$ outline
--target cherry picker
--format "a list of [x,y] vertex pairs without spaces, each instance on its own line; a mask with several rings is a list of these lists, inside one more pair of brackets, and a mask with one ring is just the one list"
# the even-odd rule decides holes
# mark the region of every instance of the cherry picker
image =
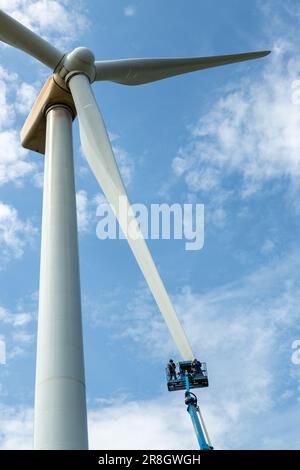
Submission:
[[187,410],[191,418],[199,445],[200,450],[213,450],[213,449],[204,421],[198,404],[196,395],[190,391],[191,389],[198,388],[208,387],[208,379],[206,363],[201,363],[195,359],[192,361],[186,361],[178,362],[178,369],[176,372],[175,365],[171,359],[167,368],[167,386],[169,391],[185,390],[185,403],[187,406]]

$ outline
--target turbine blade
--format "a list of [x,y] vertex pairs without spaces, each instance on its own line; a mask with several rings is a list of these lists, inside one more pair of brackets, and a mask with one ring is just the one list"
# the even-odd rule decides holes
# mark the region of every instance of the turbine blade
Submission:
[[96,75],[95,81],[110,81],[126,85],[140,85],[178,75],[191,72],[228,64],[260,58],[268,55],[271,51],[259,51],[261,52],[244,53],[240,54],[194,58],[160,58],[124,59],[108,61],[95,61]]
[[0,40],[27,53],[54,70],[62,58],[64,54],[45,40],[8,15],[1,10],[0,11]]
[[[175,342],[182,355],[186,359],[193,359],[193,354],[191,348],[158,272],[145,240],[140,230],[131,206],[116,163],[104,122],[87,77],[83,75],[74,75],[68,83],[73,97],[79,120],[81,142],[84,153],[93,172],[116,216],[140,268],[154,297]],[[123,204],[120,209],[120,200]]]

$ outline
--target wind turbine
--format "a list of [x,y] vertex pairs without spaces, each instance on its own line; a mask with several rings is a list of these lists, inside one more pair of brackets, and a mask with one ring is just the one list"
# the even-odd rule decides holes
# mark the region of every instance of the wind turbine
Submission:
[[[118,169],[102,116],[91,87],[93,81],[110,81],[126,85],[139,85],[198,70],[259,58],[267,55],[269,51],[200,58],[163,58],[96,61],[92,52],[83,46],[66,54],[0,10],[0,40],[27,53],[50,68],[53,72],[44,85],[21,131],[21,140],[24,147],[45,155],[39,302],[35,402],[34,447],[38,449],[88,449],[88,444],[81,311],[79,268],[72,140],[72,120],[78,115],[82,148],[91,169],[117,218],[169,330],[183,358],[187,360],[195,357],[137,223]],[[126,203],[126,212],[120,212],[118,203],[121,196]],[[131,237],[127,232],[128,222],[137,236]]]

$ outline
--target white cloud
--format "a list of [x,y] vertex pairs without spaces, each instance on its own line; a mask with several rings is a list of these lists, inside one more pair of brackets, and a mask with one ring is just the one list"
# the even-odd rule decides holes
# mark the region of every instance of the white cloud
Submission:
[[97,206],[100,204],[106,204],[106,198],[100,193],[95,194],[92,198],[89,197],[87,191],[83,190],[76,191],[77,222],[79,233],[86,234],[91,233],[93,229],[97,230],[96,229],[97,218],[96,213]]
[[13,345],[7,352],[7,361],[9,362],[12,360],[20,358],[23,358],[27,351],[22,347],[18,345]]
[[[171,395],[167,392],[151,400],[130,400],[119,403],[116,398],[100,407],[92,408],[88,412],[89,438],[89,449],[118,449],[197,450],[198,446],[192,424],[184,403],[183,393],[175,393]],[[213,439],[213,443],[216,449],[231,447],[233,449],[241,448],[264,449],[297,449],[299,445],[299,435],[298,431],[299,415],[298,406],[283,410],[279,409],[265,415],[259,424],[252,420],[251,415],[244,416],[245,420],[241,422],[236,405],[232,402],[228,402],[226,411],[215,404],[206,406],[203,414]],[[3,405],[0,408],[1,417],[0,430],[0,449],[31,449],[33,432],[33,409],[23,407],[15,408]]]
[[[1,306],[0,305],[0,315],[1,331],[5,332],[6,361],[7,367],[11,360],[22,357],[28,353],[28,350],[34,339],[34,335],[27,330],[33,320],[33,316],[31,313],[25,312],[17,308],[15,312]],[[0,436],[1,434],[1,428],[0,430]]]
[[89,207],[89,203],[88,199],[87,192],[83,190],[79,190],[76,194],[77,217],[78,230],[81,232],[85,232],[89,231],[90,225],[91,213]]
[[113,149],[119,169],[123,180],[126,187],[131,184],[134,176],[135,167],[133,159],[131,158],[126,150],[120,146],[115,144],[113,144]]
[[[19,312],[13,313],[7,310],[5,310],[5,315],[3,318],[4,323],[6,323],[10,324],[14,327],[23,327],[32,321],[32,315],[29,313],[23,312]],[[0,318],[1,320],[1,315]]]
[[[6,363],[6,346],[5,337],[2,335],[0,335],[0,365],[5,365]],[[2,390],[2,385],[0,385],[0,394]]]
[[186,412],[182,395],[180,405],[177,400],[168,397],[166,391],[166,396],[159,399],[140,401],[131,401],[119,404],[117,402],[110,406],[101,407],[99,410],[91,410],[89,414],[89,427],[90,449],[97,449],[197,449],[197,442],[195,438],[189,416]]
[[5,308],[0,306],[0,321],[1,321],[5,318],[6,318],[8,312],[6,308],[5,310]]
[[120,172],[125,185],[126,187],[132,183],[135,171],[135,162],[132,157],[131,157],[123,146],[118,143],[120,139],[120,135],[109,131],[108,133],[110,141],[111,141],[113,150]]
[[16,74],[10,73],[7,70],[0,66],[0,129],[8,126],[13,123],[15,115],[14,108],[13,104],[8,102],[9,88],[9,84],[14,81],[15,81],[17,77]]
[[0,66],[0,185],[10,182],[20,185],[24,178],[34,172],[36,168],[36,162],[26,160],[28,151],[21,147],[20,140],[17,129],[16,113],[24,109],[26,103],[26,99],[29,99],[29,89],[27,84],[19,82],[19,78],[16,74],[12,74]]
[[12,326],[14,330],[13,334],[18,336],[14,336],[15,339],[19,338],[22,341],[26,342],[27,336],[21,336],[23,335],[27,335],[27,332],[23,330],[33,319],[32,313],[29,313],[17,310],[16,312],[12,312],[8,309],[0,305],[0,321],[8,325]]
[[13,341],[17,342],[18,343],[23,343],[28,344],[33,342],[34,337],[35,336],[31,334],[24,331],[19,331],[13,334]]
[[[260,195],[262,190],[272,187],[273,193],[285,187],[289,205],[292,201],[294,208],[299,207],[300,143],[300,83],[299,78],[300,67],[299,44],[297,30],[283,19],[288,12],[294,19],[299,13],[297,6],[290,2],[283,4],[277,1],[274,9],[274,2],[261,2],[259,7],[268,20],[265,42],[271,45],[272,54],[253,63],[243,65],[246,72],[244,76],[239,73],[239,80],[227,83],[217,91],[204,110],[199,113],[199,119],[190,125],[186,143],[178,151],[172,163],[172,174],[167,191],[179,181],[183,182],[186,193],[208,198],[206,215],[208,220],[211,211],[218,207],[225,211],[223,206],[239,198],[248,198]],[[210,220],[214,222],[213,215]]]
[[[165,397],[159,400],[137,401],[131,401],[120,403],[113,402],[109,405],[90,410],[88,414],[89,432],[89,448],[94,449],[197,449],[197,444],[189,417],[185,411],[183,401],[180,407],[178,400]],[[23,407],[15,408],[0,404],[1,421],[0,426],[0,449],[31,449],[33,436],[33,409]]]
[[[25,160],[29,152],[21,147],[16,117],[18,113],[28,113],[39,88],[39,84],[34,85],[21,81],[18,75],[9,72],[0,66],[0,185],[12,181],[17,184],[21,183],[23,179],[37,171],[37,162]],[[46,37],[60,47],[64,47],[71,41],[78,38],[88,25],[86,15],[81,5],[70,0],[0,0],[0,8],[39,34]],[[0,41],[0,47],[8,47]]]
[[[197,449],[197,442],[193,432],[189,416],[186,412],[182,397],[171,397],[165,396],[155,400],[117,402],[116,398],[100,407],[90,409],[88,413],[89,435],[89,449]],[[29,407],[12,407],[0,404],[1,421],[0,426],[0,449],[31,449],[33,437],[33,410]]]
[[[147,349],[151,350],[151,354],[157,357],[161,358],[164,350],[167,357],[169,351],[173,349],[173,344],[167,333],[166,335],[165,325],[159,313],[151,295],[147,287],[142,287],[137,289],[131,300],[127,305],[127,311],[126,320],[122,314],[122,328],[120,332],[115,331],[115,337],[124,338],[129,338],[139,345],[144,345]],[[112,321],[118,320],[119,311],[116,311],[116,314],[110,317]],[[146,340],[144,337],[146,335]]]
[[266,239],[263,244],[261,248],[261,252],[264,254],[268,254],[272,252],[273,252],[275,245],[274,241],[270,239]]
[[212,221],[215,226],[219,228],[222,228],[225,224],[227,217],[226,211],[225,211],[223,207],[218,207],[220,208],[212,209],[211,209],[207,218],[206,217],[207,222],[210,221]]
[[88,196],[87,192],[84,190],[79,190],[76,194],[77,218],[78,230],[82,233],[90,233],[95,226],[97,221],[96,218],[96,207],[98,203],[98,195],[94,196],[91,200]]
[[88,26],[88,21],[84,10],[80,2],[75,3],[71,0],[0,0],[0,8],[3,8],[6,13],[12,16],[23,24],[44,37],[55,42],[58,47],[65,47],[71,41],[78,38]]
[[33,238],[36,234],[37,230],[29,220],[23,221],[19,218],[17,210],[15,208],[0,201],[0,233],[1,261],[6,261],[12,258],[18,258],[22,256],[26,245],[31,242]]
[[[197,356],[202,360],[207,360],[210,379],[209,391],[199,392],[204,413],[207,417],[207,424],[214,443],[220,448],[246,448],[250,445],[254,448],[263,448],[263,444],[254,438],[255,430],[261,429],[261,420],[272,421],[282,400],[291,400],[290,389],[294,390],[296,397],[300,376],[291,362],[291,341],[297,337],[297,321],[299,313],[300,289],[300,281],[295,278],[294,273],[300,270],[300,253],[294,252],[282,259],[273,260],[267,267],[259,269],[235,283],[222,286],[200,294],[194,292],[188,287],[184,288],[181,293],[173,297],[175,306]],[[132,301],[127,305],[126,312],[116,301],[116,292],[113,293],[114,302],[110,304],[108,299],[109,316],[102,308],[99,324],[102,328],[105,322],[101,318],[110,319],[106,326],[114,331],[113,335],[118,341],[129,340],[136,344],[135,355],[150,358],[163,364],[170,355],[176,357],[176,350],[169,337],[168,331],[148,292],[143,288],[132,294]],[[290,444],[284,437],[280,437],[279,424],[275,430],[277,446],[297,448],[297,433],[293,435]],[[270,442],[265,441],[268,447],[273,439],[273,430],[264,427],[265,437],[270,436]],[[289,415],[291,430],[294,425],[293,417]],[[294,406],[295,398],[285,406]],[[278,376],[285,376],[285,381],[278,380]],[[97,325],[94,312],[93,324]],[[288,397],[284,397],[288,391]]]
[[23,82],[19,88],[18,87],[16,98],[17,98],[16,107],[19,113],[29,113],[37,95],[37,87],[35,87],[25,82]]
[[[202,360],[208,360],[210,387],[197,393],[213,444],[218,448],[299,448],[298,424],[299,420],[299,407],[297,401],[300,374],[297,367],[291,363],[291,339],[297,338],[297,323],[299,314],[300,284],[293,275],[300,270],[300,253],[293,252],[283,258],[275,260],[235,283],[225,285],[200,294],[187,287],[172,298],[197,355]],[[166,391],[150,400],[135,400],[128,394],[121,399],[117,396],[94,401],[102,406],[93,406],[89,411],[90,448],[125,449],[147,448],[160,449],[197,449],[193,428],[184,406],[182,394],[170,394]],[[144,358],[152,357],[163,366],[170,354],[176,356],[176,351],[169,339],[168,332],[146,290],[141,288],[132,298],[125,312],[116,301],[116,292],[112,294],[111,315],[105,315],[106,326],[114,330],[119,341],[126,337],[135,341],[138,347],[136,351]],[[2,446],[15,445],[9,433],[3,437]],[[20,342],[9,353],[16,355],[24,353]],[[21,429],[16,423],[24,418],[11,416],[14,427]],[[28,422],[25,427],[25,444],[29,442],[26,429],[30,429]],[[7,312],[0,309],[0,317],[6,318]],[[109,296],[104,303],[109,305]],[[104,320],[97,325],[103,327]]]
[[0,132],[0,185],[10,182],[14,182],[16,185],[21,184],[24,178],[32,173],[36,167],[35,163],[25,160],[28,151],[21,147],[19,136],[15,130],[10,129]]
[[33,183],[35,187],[41,189],[43,188],[44,178],[44,174],[41,170],[41,172],[38,171],[33,174]]
[[3,405],[0,405],[1,422],[0,429],[0,445],[2,450],[16,449],[23,450],[32,449],[33,441],[33,413],[32,409],[23,407],[15,407]]
[[128,5],[124,7],[123,11],[125,16],[130,17],[132,17],[136,15],[136,7],[133,5]]
[[287,61],[288,45],[284,45],[282,49],[274,47],[273,55],[260,61],[261,71],[258,71],[258,77],[245,78],[240,82],[232,85],[230,90],[222,89],[223,96],[212,104],[208,113],[202,116],[192,128],[189,144],[180,150],[173,162],[173,170],[178,177],[183,177],[189,191],[208,193],[221,189],[227,178],[234,175],[240,178],[240,192],[246,197],[257,191],[266,182],[279,178],[298,179],[300,172],[300,159],[299,155],[300,139],[300,107],[292,101],[292,84],[296,77],[300,66],[300,60],[297,56]]

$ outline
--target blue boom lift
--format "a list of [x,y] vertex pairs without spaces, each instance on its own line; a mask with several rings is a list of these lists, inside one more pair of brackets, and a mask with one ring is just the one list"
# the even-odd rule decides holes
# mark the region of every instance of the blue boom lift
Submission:
[[200,450],[213,450],[211,442],[198,404],[196,395],[190,391],[191,389],[198,388],[208,387],[208,379],[206,363],[201,363],[198,361],[183,361],[178,363],[176,375],[170,375],[170,370],[167,366],[167,386],[169,391],[185,390],[185,403],[187,406],[187,410],[191,418],[199,445]]

